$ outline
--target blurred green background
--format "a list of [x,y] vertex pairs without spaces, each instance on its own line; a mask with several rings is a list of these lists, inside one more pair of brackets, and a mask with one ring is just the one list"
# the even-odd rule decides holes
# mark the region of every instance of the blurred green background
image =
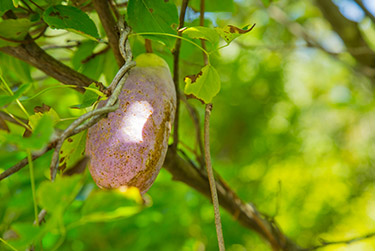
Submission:
[[[322,12],[319,1],[226,0],[226,6],[219,11],[206,13],[206,23],[210,28],[230,24],[240,27],[256,22],[256,27],[213,55],[211,62],[219,72],[221,79],[221,92],[214,98],[211,122],[211,145],[213,166],[243,200],[252,203],[262,212],[274,219],[286,235],[303,248],[319,244],[319,238],[331,241],[345,240],[375,232],[374,147],[374,65],[367,65],[351,53],[358,48],[350,48]],[[109,216],[118,200],[116,193],[109,195],[106,207],[104,197],[98,196],[93,199],[94,206],[105,205],[101,212],[108,215],[108,220],[96,218],[93,222],[78,221],[81,216],[78,212],[92,191],[99,193],[89,174],[80,183],[76,178],[65,184],[81,183],[82,189],[70,206],[57,208],[62,211],[46,218],[59,227],[45,228],[42,241],[37,244],[37,248],[67,250],[217,250],[213,208],[208,199],[186,185],[172,180],[168,172],[162,169],[155,183],[147,194],[148,206],[141,207],[132,199],[122,196],[129,204],[117,219]],[[69,108],[80,103],[83,95],[65,87],[48,91],[31,100],[26,99],[50,86],[56,86],[58,82],[26,64],[0,52],[0,66],[3,76],[13,89],[26,82],[33,84],[20,100],[31,115],[35,106],[45,104],[53,108],[61,119],[55,127],[64,128],[73,120],[63,120],[83,114],[84,110]],[[80,61],[105,46],[88,40],[81,36],[59,30],[48,29],[46,34],[56,37],[40,38],[37,43],[58,59],[86,75],[108,84],[118,69],[111,51],[101,54],[83,65]],[[15,231],[25,239],[37,230],[26,227],[34,221],[33,203],[28,167],[0,182],[0,236],[14,246],[24,247],[18,241],[11,242]],[[268,244],[256,234],[240,225],[233,216],[221,210],[225,243],[228,250],[270,250]],[[351,20],[354,25],[347,28],[357,29],[363,35],[352,40],[364,40],[369,50],[374,51],[374,20],[353,1],[334,1],[344,20]],[[181,76],[196,74],[203,65],[201,52],[191,45],[183,42],[181,54]],[[0,172],[4,171],[27,155],[12,144],[3,141],[0,147]],[[179,134],[183,144],[195,149],[194,126],[183,104]],[[37,190],[41,194],[48,178],[51,154],[47,154],[34,163]],[[331,245],[320,250],[374,250],[374,237],[347,245]],[[153,49],[172,65],[172,56],[168,48],[153,40]],[[194,0],[186,15],[186,26],[199,24]],[[134,55],[144,52],[143,37],[133,36],[131,41]],[[15,102],[5,108],[12,114],[25,117]],[[48,46],[74,44],[73,39],[82,43],[74,48],[53,49]],[[189,100],[198,110],[203,122],[204,108],[198,101]],[[89,16],[95,20],[102,37],[104,32],[95,11]],[[361,1],[373,15],[374,1]],[[8,123],[12,132],[22,134],[24,129]],[[191,156],[187,147],[180,145],[181,149]],[[7,249],[6,245],[0,244],[0,250]],[[72,222],[82,222],[71,227]],[[123,4],[119,11],[125,12]],[[176,1],[178,8],[182,2]],[[181,88],[185,87],[182,78]]]

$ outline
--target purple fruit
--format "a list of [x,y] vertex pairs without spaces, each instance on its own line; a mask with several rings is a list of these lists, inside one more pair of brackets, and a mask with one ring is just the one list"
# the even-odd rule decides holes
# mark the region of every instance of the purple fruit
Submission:
[[[119,97],[120,108],[110,114],[88,130],[86,146],[86,152],[90,159],[89,171],[97,185],[102,188],[116,188],[122,186],[136,186],[142,194],[148,190],[156,178],[164,161],[168,146],[168,140],[175,113],[176,97],[174,85],[168,65],[164,60],[155,54],[147,53],[136,57],[136,67],[132,68]],[[98,105],[103,107],[104,100]]]

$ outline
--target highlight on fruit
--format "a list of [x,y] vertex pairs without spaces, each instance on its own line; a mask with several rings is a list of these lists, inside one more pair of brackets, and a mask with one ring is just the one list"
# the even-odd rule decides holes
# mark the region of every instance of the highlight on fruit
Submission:
[[[138,188],[142,194],[150,188],[157,176],[164,162],[168,146],[168,140],[175,114],[176,98],[175,88],[168,65],[163,59],[153,53],[146,53],[136,57],[136,67],[132,68],[119,97],[119,108],[88,130],[86,146],[86,153],[90,158],[89,170],[94,180],[99,187],[109,189],[124,186],[133,186]],[[98,106],[103,106],[106,101],[101,101]]]

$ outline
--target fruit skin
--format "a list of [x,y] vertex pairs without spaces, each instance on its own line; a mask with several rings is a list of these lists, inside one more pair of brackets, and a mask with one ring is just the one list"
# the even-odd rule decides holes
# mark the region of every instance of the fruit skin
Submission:
[[[175,88],[168,65],[163,59],[154,54],[147,53],[136,57],[136,67],[132,68],[119,97],[119,107],[115,112],[109,113],[107,118],[101,120],[88,130],[86,145],[86,153],[90,158],[89,170],[96,184],[102,188],[116,188],[122,186],[136,186],[142,194],[148,190],[156,178],[164,161],[168,146],[168,140],[175,113],[176,99]],[[99,107],[104,105],[106,101],[101,101]]]

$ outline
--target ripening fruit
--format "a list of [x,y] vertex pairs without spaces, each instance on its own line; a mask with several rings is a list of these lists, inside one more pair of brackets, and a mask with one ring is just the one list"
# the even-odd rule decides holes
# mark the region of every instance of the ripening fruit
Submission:
[[[156,178],[164,161],[168,146],[168,140],[175,113],[176,97],[174,85],[168,65],[163,59],[154,54],[148,53],[136,57],[136,67],[132,68],[119,97],[120,107],[88,130],[86,146],[86,152],[90,159],[89,170],[94,180],[99,187],[106,188],[116,188],[122,186],[136,186],[142,194],[148,190]],[[101,101],[99,106],[103,106],[105,101]]]

